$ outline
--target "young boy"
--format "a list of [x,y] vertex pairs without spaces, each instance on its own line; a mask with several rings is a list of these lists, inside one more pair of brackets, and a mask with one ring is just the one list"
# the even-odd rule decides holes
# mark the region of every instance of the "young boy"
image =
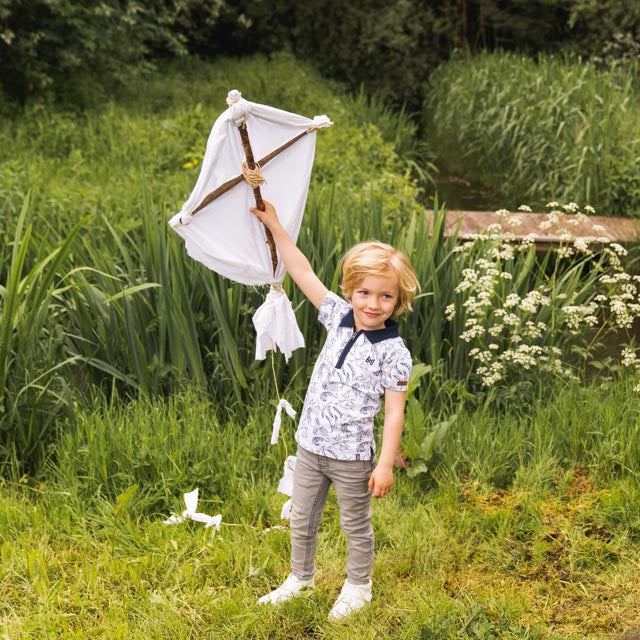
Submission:
[[[402,433],[406,392],[411,366],[411,357],[391,318],[409,309],[419,285],[407,257],[388,245],[376,241],[357,244],[342,259],[342,291],[348,302],[328,290],[315,274],[309,262],[281,226],[273,206],[265,201],[265,211],[250,209],[271,231],[280,255],[291,277],[319,312],[319,319],[328,330],[327,338],[313,370],[296,434],[298,445],[290,526],[291,534],[291,573],[281,586],[258,600],[259,604],[283,602],[314,586],[317,532],[330,485],[334,484],[339,506],[341,527],[348,540],[347,578],[328,618],[338,620],[367,605],[371,600],[374,541],[371,519],[371,497],[381,498],[390,492],[393,484],[393,466]],[[383,394],[385,399],[382,449],[376,465],[373,423]]]

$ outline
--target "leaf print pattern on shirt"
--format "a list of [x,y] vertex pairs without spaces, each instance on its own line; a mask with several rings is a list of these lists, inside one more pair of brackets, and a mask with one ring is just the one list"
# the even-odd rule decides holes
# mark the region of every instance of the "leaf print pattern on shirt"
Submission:
[[[343,460],[369,459],[374,451],[373,420],[380,408],[380,399],[386,388],[394,390],[406,390],[406,386],[397,386],[397,381],[407,380],[411,369],[411,357],[402,339],[398,336],[395,324],[389,326],[382,337],[379,332],[363,332],[356,337],[346,354],[342,353],[354,335],[352,326],[340,326],[351,309],[347,302],[330,292],[321,305],[319,319],[327,329],[327,337],[312,373],[296,436],[299,446],[316,454]],[[341,368],[335,365],[344,354]]]

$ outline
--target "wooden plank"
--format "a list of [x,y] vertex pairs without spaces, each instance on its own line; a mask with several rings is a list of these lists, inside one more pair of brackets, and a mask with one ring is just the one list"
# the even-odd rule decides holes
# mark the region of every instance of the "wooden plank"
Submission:
[[[445,237],[451,237],[458,229],[458,240],[467,241],[486,231],[492,225],[500,225],[502,233],[516,241],[532,238],[537,248],[541,250],[573,242],[577,238],[583,238],[602,243],[605,237],[609,242],[628,243],[637,242],[640,238],[640,221],[633,218],[590,216],[586,219],[570,214],[558,215],[556,220],[550,219],[548,213],[539,213],[480,211],[467,211],[454,210],[446,212]],[[433,210],[426,210],[426,216],[433,220]]]

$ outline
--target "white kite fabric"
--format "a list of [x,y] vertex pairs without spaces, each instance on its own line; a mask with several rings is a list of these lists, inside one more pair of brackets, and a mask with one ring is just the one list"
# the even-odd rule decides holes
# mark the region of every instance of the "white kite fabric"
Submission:
[[294,419],[296,415],[296,411],[292,407],[288,401],[284,399],[280,399],[279,403],[278,403],[273,423],[270,444],[273,445],[277,444],[281,425],[282,412],[283,408],[289,416]]
[[280,259],[274,274],[264,226],[249,210],[255,203],[253,190],[244,179],[194,214],[195,210],[207,195],[228,181],[241,175],[245,154],[238,128],[244,121],[256,163],[304,131],[310,131],[262,167],[262,175],[266,182],[260,188],[264,199],[273,203],[277,208],[279,219],[293,241],[297,240],[303,216],[315,151],[316,129],[332,125],[327,116],[317,116],[313,119],[242,99],[238,91],[231,91],[228,98],[229,108],[217,118],[210,133],[199,177],[191,194],[179,212],[168,223],[184,239],[188,255],[220,274],[245,285],[275,285],[276,293],[257,310],[254,319],[258,333],[255,359],[264,359],[266,352],[278,346],[288,359],[293,349],[305,346],[291,304],[280,287],[285,275],[285,266]]
[[278,484],[277,491],[291,498],[285,502],[281,510],[280,518],[283,520],[290,520],[291,515],[293,488],[296,460],[296,456],[288,456],[284,464],[284,473]]
[[256,359],[265,359],[267,350],[275,350],[274,344],[278,345],[287,362],[295,348],[304,347],[304,338],[298,327],[291,303],[282,289],[274,287],[268,293],[264,303],[254,313],[253,322],[256,333]]

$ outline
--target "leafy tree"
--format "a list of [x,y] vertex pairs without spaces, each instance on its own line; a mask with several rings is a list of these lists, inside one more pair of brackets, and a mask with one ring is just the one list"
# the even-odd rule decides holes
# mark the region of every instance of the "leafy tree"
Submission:
[[29,95],[51,91],[59,95],[83,93],[82,80],[92,79],[92,88],[103,87],[131,78],[132,74],[143,71],[159,57],[176,56],[188,53],[191,36],[203,27],[212,27],[225,1],[183,0],[93,0],[86,2],[75,0],[0,0],[0,67],[2,71],[0,85],[5,93],[24,102]]

